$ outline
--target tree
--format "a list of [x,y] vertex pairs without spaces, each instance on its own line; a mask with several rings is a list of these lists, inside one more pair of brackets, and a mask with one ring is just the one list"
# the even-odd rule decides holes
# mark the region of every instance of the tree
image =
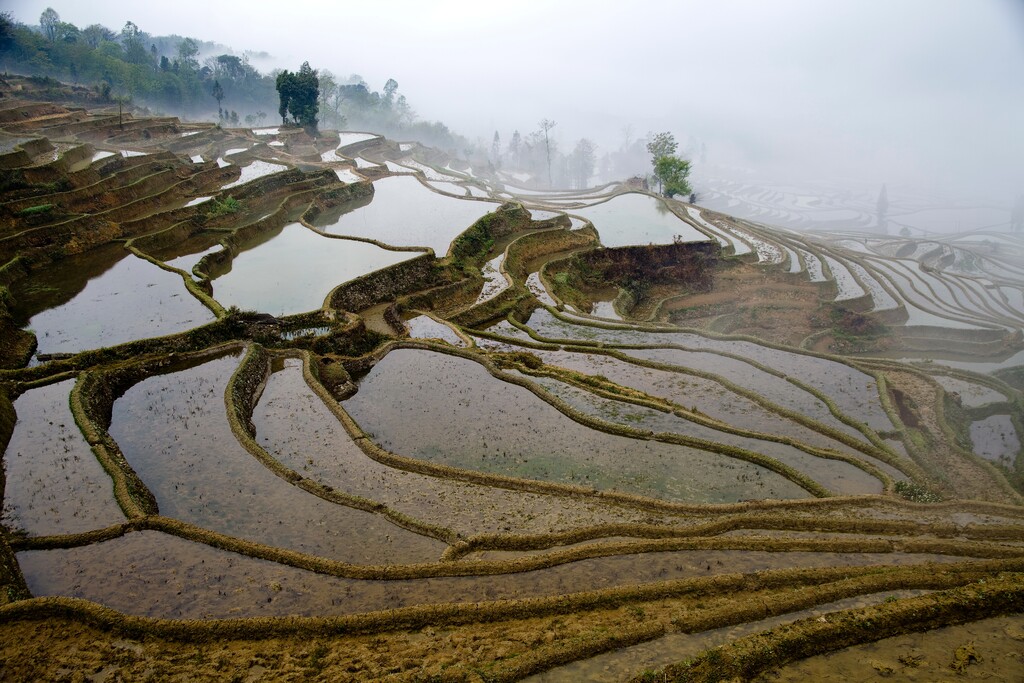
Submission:
[[185,38],[179,44],[177,49],[178,53],[178,59],[180,66],[191,72],[197,71],[199,67],[199,63],[197,58],[199,51],[199,47],[197,41],[192,38]]
[[688,195],[693,191],[688,182],[691,166],[690,161],[673,155],[667,155],[658,158],[655,163],[655,175],[658,179],[663,189],[663,196],[670,197],[677,194],[682,195]]
[[282,120],[282,125],[286,125],[289,109],[290,102],[295,88],[295,75],[287,70],[283,70],[276,78],[276,87],[279,97],[279,114]]
[[[646,149],[651,155],[651,163],[656,169],[659,159],[666,157],[672,157],[676,152],[678,145],[673,135],[669,132],[663,132],[656,134],[649,134]],[[664,191],[663,181],[655,169],[655,176],[659,181],[659,191]]]
[[416,120],[416,113],[409,104],[404,94],[398,96],[395,107],[398,117],[399,125],[410,125]]
[[277,78],[276,84],[280,99],[279,114],[281,115],[283,124],[287,124],[287,115],[291,115],[295,123],[304,127],[312,134],[316,135],[318,119],[319,80],[317,76],[317,71],[312,69],[308,62],[304,62],[297,73],[292,73],[286,70],[280,73]]
[[508,152],[509,155],[514,161],[516,171],[520,171],[521,137],[519,131],[515,130],[509,145]]
[[495,131],[492,144],[491,155],[491,160],[496,168],[501,168],[501,146],[500,137],[498,131]]
[[89,47],[94,49],[98,47],[101,43],[105,42],[113,41],[115,37],[114,33],[105,27],[99,24],[91,24],[81,31],[82,38]]
[[548,186],[552,187],[551,162],[551,149],[549,137],[549,131],[556,126],[556,122],[545,118],[540,121],[538,125],[543,133],[545,147],[548,175]]
[[390,77],[384,85],[383,94],[383,99],[389,109],[392,107],[394,100],[395,94],[399,87],[399,85],[397,81],[391,78]]
[[12,14],[8,11],[0,12],[0,54],[6,53],[15,42],[14,37],[15,23]]
[[596,161],[596,145],[588,139],[584,138],[578,141],[569,159],[569,175],[570,181],[574,188],[579,189],[586,188],[594,172]]
[[212,96],[218,101],[218,112],[219,118],[223,118],[222,101],[224,98],[224,91],[218,80],[215,80],[211,91]]
[[51,43],[56,41],[58,34],[58,29],[61,22],[59,14],[50,6],[44,10],[40,16],[40,25],[44,35],[47,39]]
[[877,218],[879,231],[883,233],[888,233],[887,226],[888,221],[887,218],[888,202],[886,185],[883,182],[877,201]]
[[131,21],[127,21],[121,32],[121,39],[125,54],[126,60],[134,64],[143,64],[148,58],[148,54],[144,46],[144,42],[142,38],[142,34],[137,25]]

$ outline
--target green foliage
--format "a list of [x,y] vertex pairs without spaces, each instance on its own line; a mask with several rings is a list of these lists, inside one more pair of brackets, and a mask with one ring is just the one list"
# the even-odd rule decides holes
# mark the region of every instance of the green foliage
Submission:
[[16,215],[21,216],[27,216],[45,213],[52,211],[55,207],[53,203],[48,203],[25,208],[25,209],[18,211]]
[[491,236],[490,223],[496,218],[496,214],[486,214],[456,239],[452,246],[452,254],[457,265],[461,265],[465,261],[474,257],[487,254],[493,246],[495,241]]
[[652,165],[656,166],[658,159],[668,156],[674,155],[678,147],[678,144],[670,132],[664,132],[648,136],[649,140],[646,146],[647,151],[651,154]]
[[691,162],[685,159],[670,155],[666,155],[657,158],[654,164],[655,174],[662,186],[664,196],[671,197],[675,195],[688,195],[693,191],[687,180],[691,171]]
[[276,86],[280,102],[278,110],[284,124],[288,123],[287,117],[290,114],[294,122],[313,132],[317,130],[319,103],[319,81],[316,70],[312,69],[308,62],[304,62],[298,73],[293,73],[286,70],[280,73],[276,80]]
[[941,496],[922,485],[911,481],[898,481],[895,485],[895,492],[903,498],[912,502],[925,503],[933,503],[942,501]]
[[210,204],[210,208],[206,214],[210,217],[216,217],[226,215],[233,214],[240,210],[241,206],[240,202],[234,198],[229,196],[221,200],[213,200]]

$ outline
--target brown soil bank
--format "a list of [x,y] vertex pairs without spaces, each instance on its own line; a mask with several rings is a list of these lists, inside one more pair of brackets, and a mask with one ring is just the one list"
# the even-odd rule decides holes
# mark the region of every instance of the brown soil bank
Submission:
[[[658,584],[673,589],[620,589],[614,599],[601,599],[590,605],[559,604],[560,598],[531,602],[548,604],[545,609],[522,609],[529,601],[467,605],[460,612],[427,606],[331,620],[263,619],[210,622],[169,622],[126,617],[83,601],[49,598],[5,609],[0,627],[0,658],[11,680],[86,680],[84,675],[102,673],[109,680],[133,680],[368,681],[512,681],[597,653],[658,638],[673,631],[700,632],[890,588],[933,588],[941,592],[887,603],[874,608],[837,613],[736,642],[753,664],[733,666],[729,654],[706,654],[684,669],[691,670],[707,661],[718,668],[699,678],[675,677],[683,668],[669,668],[669,680],[722,680],[738,674],[744,676],[786,662],[795,651],[810,654],[890,635],[1020,610],[1021,586],[1018,578],[1001,578],[991,563],[985,571],[928,568],[819,570],[825,581],[816,580],[806,572],[785,571]],[[411,612],[423,612],[422,619],[412,618]]]
[[[681,243],[596,249],[578,253],[559,263],[552,263],[549,272],[560,286],[558,291],[577,303],[588,304],[588,292],[615,286],[625,291],[630,309],[642,304],[653,295],[653,288],[668,285],[678,292],[704,292],[711,289],[715,268],[720,252],[719,244],[712,242],[700,243]],[[551,270],[561,271],[554,275]]]

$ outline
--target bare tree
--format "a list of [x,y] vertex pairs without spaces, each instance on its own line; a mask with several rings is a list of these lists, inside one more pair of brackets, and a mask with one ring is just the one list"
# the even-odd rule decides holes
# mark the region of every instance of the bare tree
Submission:
[[556,126],[556,122],[545,118],[540,121],[538,125],[543,133],[544,138],[548,173],[548,186],[552,187],[551,158],[551,152],[549,136],[549,131]]
[[588,139],[584,138],[578,141],[569,159],[569,172],[570,180],[576,189],[586,188],[590,179],[593,175],[596,162],[596,145]]
[[491,161],[496,168],[500,169],[501,165],[501,143],[498,131],[495,131],[492,144],[491,157]]
[[40,17],[40,25],[46,38],[52,43],[56,40],[58,29],[61,22],[59,14],[52,8],[48,7],[42,13]]

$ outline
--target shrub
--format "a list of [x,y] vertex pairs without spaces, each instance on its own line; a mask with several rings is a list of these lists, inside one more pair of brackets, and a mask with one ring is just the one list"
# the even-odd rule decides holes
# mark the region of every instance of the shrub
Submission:
[[227,197],[222,200],[212,200],[211,207],[206,214],[211,217],[233,214],[240,210],[241,206],[240,202],[232,197]]
[[27,216],[40,214],[49,212],[55,208],[55,205],[51,203],[47,203],[30,207],[28,207],[17,212],[17,216]]

